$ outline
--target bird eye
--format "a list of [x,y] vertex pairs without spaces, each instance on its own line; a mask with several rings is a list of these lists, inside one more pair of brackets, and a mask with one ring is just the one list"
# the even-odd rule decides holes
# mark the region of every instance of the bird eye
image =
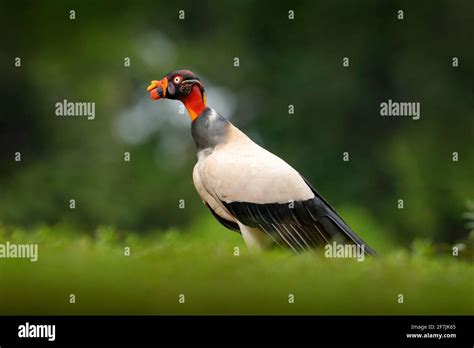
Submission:
[[180,83],[181,79],[181,77],[177,76],[174,78],[174,83],[176,84]]

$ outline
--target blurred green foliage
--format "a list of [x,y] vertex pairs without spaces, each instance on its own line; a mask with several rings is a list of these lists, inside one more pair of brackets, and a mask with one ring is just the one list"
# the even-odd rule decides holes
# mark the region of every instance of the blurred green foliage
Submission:
[[[0,241],[8,240],[12,243],[38,243],[38,261],[33,263],[26,259],[5,259],[0,261],[0,314],[48,314],[53,315],[90,314],[173,314],[222,315],[233,314],[364,315],[368,314],[391,315],[415,314],[420,315],[474,315],[474,301],[472,286],[474,279],[474,265],[459,257],[421,253],[415,250],[412,254],[404,249],[391,250],[378,259],[368,258],[362,263],[352,259],[329,259],[320,254],[306,254],[298,257],[278,249],[259,255],[248,251],[237,233],[226,233],[209,217],[200,220],[186,233],[177,230],[155,231],[145,236],[101,226],[89,236],[77,232],[62,224],[51,228],[43,226],[30,231],[0,227]],[[184,293],[186,304],[178,303],[178,295]],[[287,303],[289,294],[294,294],[294,304]],[[70,294],[75,294],[75,304],[69,302]],[[125,247],[130,248],[130,255],[125,257]],[[234,256],[235,247],[239,247],[239,256]],[[398,302],[398,295],[403,294],[403,303]]]
[[[146,87],[151,79],[158,79],[171,70],[186,68],[196,72],[212,85],[227,89],[236,101],[231,120],[261,144],[293,165],[318,188],[363,238],[372,240],[376,249],[399,243],[407,245],[417,238],[447,242],[465,240],[468,234],[463,217],[467,200],[473,199],[474,151],[472,140],[474,129],[472,81],[474,67],[472,2],[468,1],[396,2],[297,1],[293,3],[266,1],[118,1],[51,1],[2,1],[0,15],[2,46],[0,57],[0,160],[0,221],[8,225],[32,226],[62,223],[92,232],[99,224],[137,231],[192,226],[208,213],[195,192],[190,175],[196,158],[185,115],[165,108],[166,102],[154,103],[147,100]],[[379,117],[379,104],[387,99],[421,102],[421,120]],[[96,102],[96,120],[56,118],[54,104],[63,100]],[[137,120],[169,120],[135,142],[121,136],[117,125],[124,119],[134,125],[132,109],[138,113]],[[107,229],[100,231],[100,241],[112,238]],[[403,22],[395,17],[399,7],[405,11]],[[342,68],[342,57],[350,57],[350,67]],[[288,21],[288,9],[295,10],[295,21]],[[22,153],[22,162],[12,161],[17,150]],[[342,152],[350,152],[350,162],[342,162]],[[451,67],[452,57],[459,57],[459,68]],[[14,57],[21,57],[22,67],[14,67]],[[68,208],[71,197],[78,203],[73,211]],[[233,57],[240,57],[240,68],[233,67]],[[295,115],[288,115],[288,104],[295,105]],[[397,209],[397,199],[404,199],[404,210]],[[459,152],[459,163],[451,160],[453,151]],[[123,153],[131,152],[131,162],[124,162]],[[186,209],[177,208],[180,198],[186,201]],[[76,10],[76,20],[69,20],[69,10]],[[185,10],[185,21],[177,18],[180,9]],[[130,57],[131,67],[124,67],[124,57]],[[210,107],[219,100],[208,97]],[[313,263],[302,259],[301,268]]]

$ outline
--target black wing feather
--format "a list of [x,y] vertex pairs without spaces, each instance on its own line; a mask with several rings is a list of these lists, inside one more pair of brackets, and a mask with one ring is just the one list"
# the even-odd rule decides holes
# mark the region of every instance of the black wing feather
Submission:
[[223,218],[216,214],[210,206],[206,203],[206,205],[209,209],[213,215],[217,220],[219,222],[225,227],[236,232],[241,233],[238,224],[232,221],[227,220]]
[[324,198],[307,179],[302,176],[302,177],[305,182],[315,195],[315,197],[319,198],[324,204],[328,211],[327,217],[332,220],[333,224],[337,226],[346,236],[351,239],[354,244],[363,245],[365,250],[368,255],[376,256],[377,252],[371,248],[358,236],[356,234],[339,215],[335,210]]
[[[333,241],[349,244],[364,245],[365,252],[371,256],[377,253],[372,249],[360,238],[351,229],[324,198],[323,198],[305,178],[305,181],[314,193],[315,197],[304,201],[296,201],[282,204],[278,203],[271,203],[263,204],[244,202],[222,202],[230,213],[234,216],[243,224],[250,227],[258,228],[268,234],[276,242],[298,252],[325,245]],[[217,219],[222,223],[222,219],[213,212]]]

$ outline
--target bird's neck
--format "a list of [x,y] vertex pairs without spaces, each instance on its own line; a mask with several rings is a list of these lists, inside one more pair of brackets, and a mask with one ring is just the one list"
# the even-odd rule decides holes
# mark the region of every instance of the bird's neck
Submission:
[[205,97],[204,92],[202,92],[198,85],[194,85],[191,92],[181,100],[185,106],[189,114],[190,119],[193,121],[206,109]]
[[228,137],[231,126],[230,122],[211,108],[206,108],[202,114],[197,119],[191,123],[191,133],[197,148],[198,152],[207,149],[211,149],[220,144],[225,143]]

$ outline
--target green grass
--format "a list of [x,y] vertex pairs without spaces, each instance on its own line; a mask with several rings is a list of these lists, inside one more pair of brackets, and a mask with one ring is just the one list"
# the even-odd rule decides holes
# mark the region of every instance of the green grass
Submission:
[[[256,254],[249,252],[243,244],[239,235],[216,226],[215,221],[203,220],[195,225],[192,231],[181,233],[172,230],[165,233],[150,233],[144,236],[128,233],[118,233],[112,228],[100,228],[96,231],[79,233],[64,226],[34,228],[30,231],[0,227],[0,242],[39,243],[39,258],[36,263],[23,259],[0,259],[0,314],[210,314],[303,314],[307,315],[340,314],[474,314],[474,268],[472,263],[453,256],[434,256],[427,253],[411,253],[402,249],[389,251],[378,258],[359,262],[354,260],[328,259],[316,254],[297,256],[277,250]],[[76,295],[76,304],[68,303],[71,292]],[[181,293],[185,295],[185,304],[179,304],[178,297]],[[289,293],[295,295],[295,304],[288,303]],[[131,247],[131,256],[124,256],[125,246]],[[398,294],[404,294],[404,304],[397,303]],[[240,247],[240,256],[234,256],[234,246]]]

